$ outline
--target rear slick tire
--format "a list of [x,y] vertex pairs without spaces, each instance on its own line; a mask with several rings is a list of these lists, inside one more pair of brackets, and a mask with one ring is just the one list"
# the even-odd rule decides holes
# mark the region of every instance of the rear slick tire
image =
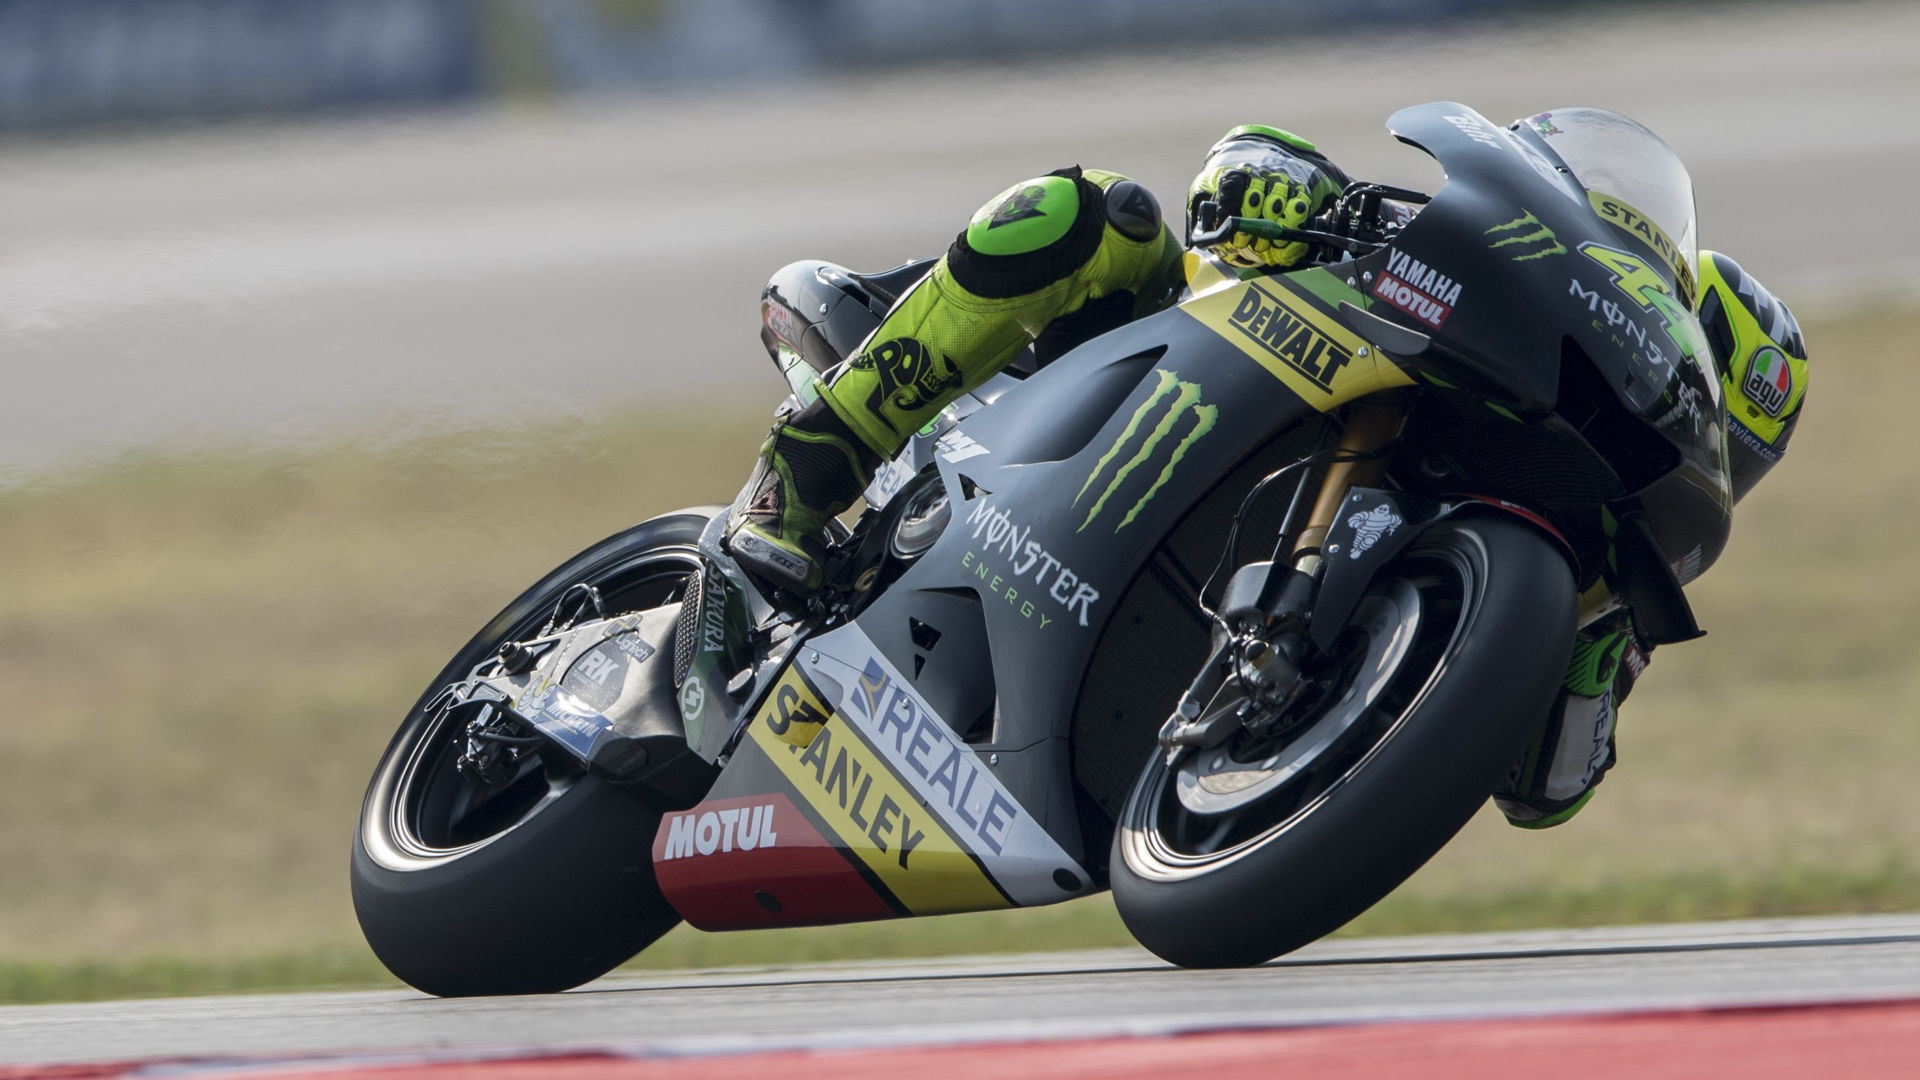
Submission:
[[535,633],[567,587],[582,580],[598,587],[611,614],[673,601],[686,576],[699,565],[696,542],[715,509],[705,508],[657,517],[603,541],[562,565],[498,614],[431,683],[388,746],[363,802],[352,853],[352,895],[359,923],[371,949],[394,975],[421,991],[443,997],[558,992],[597,978],[646,947],[681,921],[655,882],[650,850],[661,816],[632,793],[585,774],[555,775],[533,759],[519,778],[499,789],[478,788],[454,769],[459,737],[424,707],[448,682],[461,678],[502,643]]
[[1555,545],[1532,527],[1510,519],[1479,516],[1441,522],[1422,535],[1380,575],[1380,582],[1411,582],[1427,592],[1416,635],[1432,644],[1409,649],[1389,679],[1384,704],[1369,714],[1367,742],[1349,745],[1322,767],[1286,783],[1322,785],[1290,793],[1296,803],[1280,803],[1277,784],[1266,815],[1239,831],[1186,809],[1158,747],[1128,796],[1114,836],[1110,880],[1120,916],[1139,942],[1169,963],[1213,969],[1258,964],[1325,936],[1378,902],[1444,846],[1484,802],[1541,724],[1561,684],[1575,629],[1575,593],[1572,572]]

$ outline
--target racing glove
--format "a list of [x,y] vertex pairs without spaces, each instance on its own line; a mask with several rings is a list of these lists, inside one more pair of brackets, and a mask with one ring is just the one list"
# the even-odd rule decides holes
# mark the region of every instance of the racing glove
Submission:
[[[1188,212],[1189,237],[1193,236],[1203,203],[1213,202],[1222,214],[1261,219],[1294,228],[1307,227],[1311,219],[1329,207],[1344,185],[1345,177],[1307,141],[1281,130],[1260,125],[1245,125],[1229,131],[1212,149],[1189,189]],[[1275,241],[1238,232],[1208,249],[1228,264],[1249,269],[1284,269],[1297,265],[1309,256],[1309,245],[1301,241]]]

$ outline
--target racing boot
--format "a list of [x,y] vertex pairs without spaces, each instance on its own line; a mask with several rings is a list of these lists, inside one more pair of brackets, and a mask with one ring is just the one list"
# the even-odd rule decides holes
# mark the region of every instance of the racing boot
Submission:
[[1492,797],[1512,826],[1542,830],[1565,823],[1582,810],[1616,759],[1615,732],[1618,704],[1623,701],[1648,658],[1635,642],[1629,623],[1623,618],[1608,621],[1579,633],[1562,690],[1542,731]]
[[761,580],[804,598],[820,589],[828,521],[851,506],[866,487],[877,459],[820,400],[794,414],[777,420],[761,450],[759,462],[732,507],[724,543],[741,567]]

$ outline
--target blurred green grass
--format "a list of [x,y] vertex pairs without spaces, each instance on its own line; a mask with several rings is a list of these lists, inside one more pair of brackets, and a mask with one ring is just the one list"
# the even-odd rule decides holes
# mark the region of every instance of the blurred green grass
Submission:
[[[642,516],[728,498],[745,475],[765,414],[689,415],[664,409],[643,415],[398,438],[314,450],[214,452],[124,461],[0,494],[0,695],[9,705],[0,751],[10,768],[0,791],[0,1000],[24,1001],[383,982],[354,925],[346,890],[346,856],[360,791],[395,722],[446,657],[511,595],[572,552]],[[1621,766],[1575,824],[1525,835],[1485,813],[1423,872],[1344,932],[1383,933],[1920,908],[1920,727],[1913,702],[1920,699],[1920,576],[1909,568],[1920,466],[1907,435],[1907,403],[1920,398],[1920,371],[1906,355],[1915,313],[1891,309],[1810,321],[1818,384],[1789,461],[1741,508],[1728,555],[1692,592],[1708,639],[1662,651],[1622,716]],[[638,960],[652,967],[1125,944],[1127,938],[1104,897],[1058,908],[833,928],[712,936],[681,928]]]

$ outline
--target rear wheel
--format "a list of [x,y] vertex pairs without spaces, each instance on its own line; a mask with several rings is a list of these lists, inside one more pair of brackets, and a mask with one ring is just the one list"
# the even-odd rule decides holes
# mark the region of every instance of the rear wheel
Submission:
[[1571,646],[1575,615],[1573,576],[1558,550],[1530,527],[1505,519],[1472,518],[1435,525],[1388,568],[1358,607],[1331,658],[1310,675],[1324,688],[1218,746],[1189,754],[1171,769],[1157,748],[1128,795],[1114,836],[1111,877],[1117,908],[1137,940],[1163,958],[1184,966],[1215,967],[1257,964],[1332,932],[1397,887],[1455,834],[1487,797],[1551,707]]
[[528,756],[497,784],[480,784],[456,767],[465,740],[444,709],[427,708],[443,686],[464,676],[501,644],[537,633],[563,592],[578,581],[595,585],[609,614],[645,609],[676,601],[700,564],[695,543],[715,510],[699,510],[658,517],[607,539],[565,563],[498,614],[432,682],[392,740],[370,783],[357,828],[352,863],[352,893],[359,922],[372,950],[395,975],[420,990],[442,996],[549,992],[570,988],[602,975],[675,926],[680,918],[661,896],[652,871],[651,846],[660,815],[631,794],[584,773],[558,757]]

